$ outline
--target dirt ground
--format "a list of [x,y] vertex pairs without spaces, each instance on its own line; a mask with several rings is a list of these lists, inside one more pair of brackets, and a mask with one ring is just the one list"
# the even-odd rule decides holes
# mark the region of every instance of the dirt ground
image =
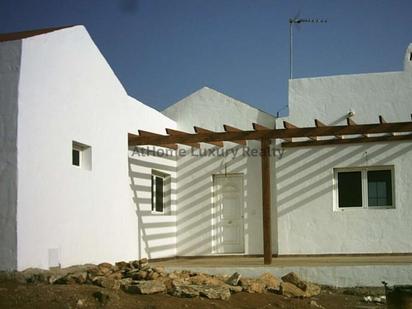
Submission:
[[147,309],[164,308],[288,308],[319,308],[313,302],[326,308],[386,308],[382,305],[363,303],[363,295],[382,295],[382,289],[367,289],[363,288],[353,289],[338,289],[324,288],[320,296],[309,299],[293,299],[271,293],[261,294],[250,294],[243,292],[232,295],[228,301],[212,300],[201,298],[177,298],[166,294],[146,295],[136,295],[128,294],[120,290],[110,290],[91,285],[65,285],[31,284],[21,283],[14,281],[1,281],[0,286],[0,308],[103,308],[143,308]]

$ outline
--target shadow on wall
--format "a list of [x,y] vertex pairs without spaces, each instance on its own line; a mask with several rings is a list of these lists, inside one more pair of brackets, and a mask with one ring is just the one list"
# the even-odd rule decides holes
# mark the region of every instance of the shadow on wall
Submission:
[[277,194],[278,216],[281,217],[292,212],[301,207],[307,207],[319,198],[333,192],[333,168],[352,166],[356,167],[372,165],[375,166],[393,164],[393,160],[404,154],[412,150],[412,145],[409,143],[403,143],[396,147],[394,143],[390,143],[383,144],[366,144],[348,147],[336,146],[325,148],[314,147],[310,149],[286,149],[285,158],[277,164],[276,182],[278,185]]
[[[178,157],[178,168],[177,172],[179,185],[177,192],[178,203],[177,214],[178,226],[177,247],[179,256],[190,255],[207,255],[217,252],[216,243],[216,239],[222,239],[223,236],[217,226],[213,226],[213,175],[220,174],[242,174],[244,179],[243,181],[244,203],[239,207],[243,207],[244,219],[244,238],[246,242],[249,238],[250,214],[249,204],[248,183],[250,182],[247,164],[248,159],[239,154],[241,146],[217,148],[216,147],[204,148],[200,151],[228,151],[226,156],[217,156],[217,154],[210,156],[200,156],[192,155]],[[237,155],[230,151],[237,151]]]
[[[176,218],[175,220],[176,198],[175,157],[165,156],[158,158],[154,157],[154,153],[141,148],[140,154],[133,153],[128,159],[129,169],[130,186],[133,195],[132,197],[138,223],[138,230],[136,231],[138,238],[139,257],[155,258],[172,256],[176,256]],[[170,191],[164,194],[171,194],[171,199],[170,212],[163,214],[156,214],[152,212],[151,185],[152,170],[160,171],[170,175]]]

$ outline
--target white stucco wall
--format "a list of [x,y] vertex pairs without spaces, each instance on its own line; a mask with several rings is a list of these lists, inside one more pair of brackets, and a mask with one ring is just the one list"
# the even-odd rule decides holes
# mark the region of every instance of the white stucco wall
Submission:
[[[388,142],[386,143],[370,143],[341,146],[286,148],[282,159],[276,161],[276,202],[278,210],[278,228],[279,254],[377,253],[412,252],[410,237],[412,233],[412,213],[410,184],[412,180],[412,142]],[[290,81],[289,88],[290,115],[287,120],[298,126],[314,126],[313,120],[316,118],[329,125],[345,124],[346,115],[351,110],[356,114],[351,118],[358,123],[377,123],[379,114],[388,122],[410,121],[412,109],[412,71],[406,70],[402,72],[395,72],[297,79]],[[356,209],[345,211],[333,211],[333,168],[345,167],[382,166],[380,165],[394,165],[395,197],[396,209]]]
[[[49,250],[57,249],[61,266],[85,263],[111,262],[148,256],[147,241],[142,235],[149,235],[159,244],[174,244],[175,217],[154,217],[136,205],[136,191],[133,172],[141,173],[145,178],[140,185],[150,188],[150,176],[146,176],[147,169],[128,159],[127,133],[143,129],[158,132],[165,127],[174,127],[175,123],[158,112],[129,97],[83,27],[77,26],[22,40],[22,59],[19,89],[18,172],[18,268],[34,267],[49,268]],[[71,165],[71,154],[72,140],[92,146],[92,167],[90,171],[77,168]],[[170,221],[167,238],[149,225],[166,220]],[[157,251],[159,256],[174,255],[174,249]],[[170,161],[167,168],[173,170],[176,162]]]
[[[261,168],[259,156],[248,156],[239,145],[225,142],[226,156],[216,154],[199,156],[199,151],[195,150],[193,154],[178,157],[177,178],[178,182],[177,193],[177,256],[206,255],[213,254],[214,250],[212,233],[213,179],[213,174],[236,173],[244,174],[244,210],[245,254],[259,254],[263,253],[262,236]],[[255,122],[273,129],[275,121],[274,117],[248,105],[209,88],[205,87],[166,109],[164,114],[175,120],[180,131],[193,132],[193,125],[215,131],[223,131],[223,125],[226,124],[243,130],[252,130],[252,123]],[[200,149],[203,153],[209,149],[220,149],[214,146],[202,144]],[[248,142],[249,149],[261,147],[259,142]],[[276,232],[276,220],[273,220],[273,240],[277,239]],[[274,252],[276,252],[276,244],[274,240]]]
[[17,119],[18,107],[17,102],[21,49],[21,42],[4,42],[0,44],[0,139],[1,143],[0,148],[0,270],[4,270],[15,269],[17,264],[17,233],[16,229],[17,197]]

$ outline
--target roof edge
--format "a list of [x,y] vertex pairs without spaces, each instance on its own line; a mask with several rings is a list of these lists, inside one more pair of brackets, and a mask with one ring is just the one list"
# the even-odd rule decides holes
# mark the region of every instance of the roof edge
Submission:
[[234,97],[226,94],[208,86],[204,86],[186,96],[176,102],[169,105],[161,111],[163,113],[170,108],[176,105],[179,105],[186,99],[199,93],[206,90],[207,91],[212,91],[220,95],[222,95],[231,99],[243,105],[256,110],[267,115],[276,119],[277,117],[274,115],[261,109]]
[[0,42],[12,41],[19,40],[39,35],[59,30],[67,28],[69,28],[77,26],[78,25],[68,25],[64,26],[57,27],[38,29],[18,32],[8,33],[0,33]]

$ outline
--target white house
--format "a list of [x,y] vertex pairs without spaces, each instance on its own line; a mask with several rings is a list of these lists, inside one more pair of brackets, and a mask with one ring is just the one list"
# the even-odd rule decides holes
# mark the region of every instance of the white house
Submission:
[[[322,147],[287,148],[282,159],[276,161],[276,206],[278,222],[278,254],[332,254],[355,253],[412,253],[412,243],[409,238],[412,234],[412,193],[410,189],[412,182],[412,141],[339,145]],[[404,70],[400,72],[377,73],[298,79],[291,80],[289,84],[289,121],[300,126],[311,126],[315,118],[332,125],[344,124],[348,113],[358,123],[377,123],[379,114],[388,122],[410,121],[412,110],[412,43],[406,50],[404,62]],[[342,177],[342,182],[348,182],[348,187],[338,188],[338,177]],[[339,207],[339,196],[343,203]]]
[[[144,245],[139,229],[145,209],[136,208],[136,199],[132,190],[151,182],[150,177],[133,183],[129,176],[146,172],[145,166],[136,172],[128,157],[127,134],[140,128],[161,133],[165,127],[175,128],[175,122],[153,109],[128,96],[104,58],[94,44],[84,27],[76,26],[57,30],[49,29],[40,34],[21,33],[0,43],[0,135],[2,142],[0,154],[0,268],[5,269],[24,269],[31,266],[45,268],[52,266],[129,259],[134,259],[144,254]],[[164,255],[175,255],[175,217],[173,211],[169,217],[155,216],[148,218],[145,224],[152,223],[156,228],[148,229],[148,234],[157,228],[168,235],[167,242],[170,246],[162,251]],[[149,158],[147,164],[162,164],[174,178],[176,161],[159,158]]]
[[[161,113],[128,96],[128,95],[82,25],[0,36],[0,136],[3,141],[0,150],[0,269],[44,268],[86,263],[111,262],[145,257],[156,258],[179,256],[234,254],[263,254],[261,184],[259,142],[248,141],[246,145],[228,142],[221,148],[203,144],[200,149],[179,145],[177,152],[157,147],[128,147],[128,133],[137,134],[138,129],[165,135],[165,127],[193,133],[193,126],[221,132],[224,125],[248,131],[254,122],[271,129],[282,127],[282,119],[301,127],[313,126],[315,117],[328,125],[344,124],[348,115],[359,123],[377,123],[379,114],[389,122],[409,121],[412,110],[412,45],[407,49],[404,71],[290,80],[289,89],[289,117],[280,119],[206,87],[181,100]],[[412,179],[412,145],[410,141],[387,142],[283,148],[281,144],[272,144],[271,168],[272,190],[272,241],[273,255],[373,253],[412,253],[412,245],[409,239],[412,234],[412,193],[408,190]]]

